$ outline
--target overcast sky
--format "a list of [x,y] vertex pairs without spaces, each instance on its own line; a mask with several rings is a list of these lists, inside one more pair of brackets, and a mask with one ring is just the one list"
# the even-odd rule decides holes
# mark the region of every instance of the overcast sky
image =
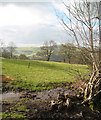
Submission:
[[63,9],[63,5],[62,7],[61,4],[55,2],[54,4],[50,2],[37,2],[29,3],[24,2],[22,3],[0,3],[0,39],[2,39],[7,44],[12,41],[16,44],[17,47],[25,47],[34,46],[38,46],[42,45],[44,41],[54,40],[55,41],[58,43],[68,42],[68,37],[65,33],[63,28],[62,27],[59,23],[55,13],[54,8],[55,7],[62,9]]

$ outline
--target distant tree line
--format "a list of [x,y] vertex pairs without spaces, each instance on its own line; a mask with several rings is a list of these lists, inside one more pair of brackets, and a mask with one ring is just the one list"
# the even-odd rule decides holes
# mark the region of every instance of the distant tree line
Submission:
[[26,60],[27,59],[36,60],[49,61],[62,62],[72,64],[86,64],[90,65],[92,64],[92,60],[90,56],[90,52],[89,48],[85,47],[87,48],[80,47],[79,49],[72,43],[66,43],[58,45],[57,44],[55,41],[52,40],[44,42],[42,46],[41,46],[39,51],[36,54],[29,58],[26,54],[23,54],[23,53],[18,56],[19,55],[15,55],[16,49],[17,48],[15,44],[12,42],[10,42],[7,46],[7,48],[2,40],[1,42],[0,40],[0,47],[1,45],[0,51],[1,55],[0,56],[5,57],[3,58],[16,59],[22,59]]
[[14,55],[14,51],[15,53],[16,48],[15,44],[12,42],[10,42],[7,46],[6,48],[6,46],[4,42],[5,41],[0,40],[0,54],[1,52],[0,56],[4,57],[5,58],[10,58],[8,59],[16,57]]
[[31,59],[38,60],[50,61],[61,62],[72,64],[87,64],[91,65],[92,64],[92,60],[91,60],[89,48],[85,48],[81,47],[79,49],[72,43],[66,43],[58,45],[57,46],[56,42],[51,40],[51,41],[44,42],[42,46],[40,47],[40,51],[37,52],[35,56],[34,54]]
[[2,57],[10,59],[28,59],[28,58],[25,54],[21,54],[18,56],[19,55],[15,55],[16,48],[17,48],[15,44],[12,42],[11,42],[7,45],[5,45],[4,41],[0,40],[0,57]]

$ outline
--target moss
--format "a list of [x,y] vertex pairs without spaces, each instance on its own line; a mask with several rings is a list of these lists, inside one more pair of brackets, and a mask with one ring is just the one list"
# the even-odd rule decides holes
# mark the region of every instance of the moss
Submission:
[[29,108],[28,110],[25,105],[22,103],[21,102],[13,104],[13,106],[11,106],[10,111],[4,112],[3,112],[2,116],[5,120],[5,118],[9,119],[7,118],[15,119],[16,118],[17,119],[26,118],[26,114],[29,112]]
[[12,115],[10,113],[2,112],[2,118],[6,118]]
[[36,112],[38,112],[38,110],[36,109],[33,110]]
[[66,86],[67,90],[69,87],[70,86]]
[[89,108],[92,110],[94,110],[94,107],[92,102],[89,102]]
[[16,114],[12,114],[11,117],[13,118],[20,119],[18,118],[22,119],[20,118],[25,118],[25,116],[23,114],[19,113],[14,113]]

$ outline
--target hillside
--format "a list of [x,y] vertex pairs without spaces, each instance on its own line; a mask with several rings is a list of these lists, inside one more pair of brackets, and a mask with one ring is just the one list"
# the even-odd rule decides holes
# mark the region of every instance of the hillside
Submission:
[[15,55],[25,54],[29,57],[36,54],[40,49],[40,47],[17,47],[16,50]]
[[[85,76],[86,74],[86,79],[89,72],[88,66],[84,65],[68,64],[64,63],[50,62],[43,61],[23,60],[3,59],[2,62],[2,74],[8,76],[9,76],[15,80],[10,83],[9,87],[13,87],[15,89],[19,87],[19,88],[23,89],[27,89],[40,90],[49,89],[66,84],[66,83],[73,82],[80,77],[78,76],[80,75]],[[30,66],[28,68],[28,66],[30,62]],[[79,71],[79,75],[78,72],[78,70]]]

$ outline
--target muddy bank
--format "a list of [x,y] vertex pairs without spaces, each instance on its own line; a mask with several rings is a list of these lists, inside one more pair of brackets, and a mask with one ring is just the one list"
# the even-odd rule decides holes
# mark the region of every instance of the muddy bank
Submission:
[[[42,101],[43,100],[23,100],[25,99],[15,102],[17,103],[12,102],[14,103],[7,103],[9,104],[5,103],[3,105],[3,112],[4,110],[7,115],[8,113],[8,116],[6,116],[6,120],[18,120],[22,119],[21,120],[25,119],[34,120],[100,120],[101,116],[101,115],[92,111],[92,110],[85,106],[74,106],[70,109],[63,108],[56,110],[58,109],[52,109],[50,105],[50,101],[46,100]],[[19,117],[21,118],[16,118],[19,116],[17,116],[18,114],[23,116]],[[22,109],[22,106],[24,106],[27,108]],[[1,119],[4,120],[5,120],[5,118]],[[13,116],[16,115],[16,117]]]
[[13,101],[19,100],[21,98],[31,98],[33,100],[38,100],[36,99],[42,100],[46,100],[57,99],[57,97],[59,93],[63,93],[65,90],[65,93],[70,93],[70,90],[69,90],[65,88],[57,87],[59,88],[44,91],[42,92],[32,92],[28,91],[18,92],[20,93],[12,91],[5,92],[0,95],[1,98],[2,96],[2,100],[6,100]]
[[[71,92],[71,91],[64,87],[57,87],[59,88],[48,90],[46,90],[42,92],[25,92],[27,91],[19,93],[23,95],[20,97],[24,98],[22,97],[27,98],[25,97],[30,98],[34,100],[38,100],[36,99],[43,100],[50,100],[55,99],[53,100],[57,99],[57,97],[59,93],[64,93],[62,92],[70,94]],[[73,92],[72,93],[73,95]]]
[[[56,100],[59,93],[63,93],[73,94],[71,95],[75,94],[75,90],[73,91],[64,87],[57,87],[59,88],[44,91],[42,92],[35,92],[25,91],[18,93],[11,92],[9,93],[3,93],[3,100],[4,100],[2,105],[3,107],[3,116],[2,120],[17,120],[21,119],[38,120],[73,120],[100,120],[101,116],[101,114],[97,112],[92,111],[89,107],[82,105],[74,105],[69,109],[68,109],[65,107],[55,108],[53,109],[51,106],[51,100]],[[11,100],[12,102],[10,102]],[[73,87],[72,89],[73,90]],[[13,101],[12,100],[13,98]],[[6,100],[8,101],[5,101]]]
[[91,109],[86,105],[79,105],[81,104],[75,105],[75,104],[70,107],[69,109],[66,107],[60,105],[60,106],[52,108],[51,104],[51,100],[57,100],[58,94],[61,93],[68,94],[72,96],[76,96],[74,95],[77,94],[77,89],[79,85],[80,84],[74,83],[76,84],[71,84],[68,88],[64,87],[58,87],[54,89],[48,90],[42,91],[44,92],[33,91],[27,90],[19,92],[7,92],[2,94],[3,101],[2,106],[3,116],[2,120],[17,120],[21,119],[21,120],[25,119],[34,120],[100,120],[101,116],[101,114],[97,112],[96,112]]

